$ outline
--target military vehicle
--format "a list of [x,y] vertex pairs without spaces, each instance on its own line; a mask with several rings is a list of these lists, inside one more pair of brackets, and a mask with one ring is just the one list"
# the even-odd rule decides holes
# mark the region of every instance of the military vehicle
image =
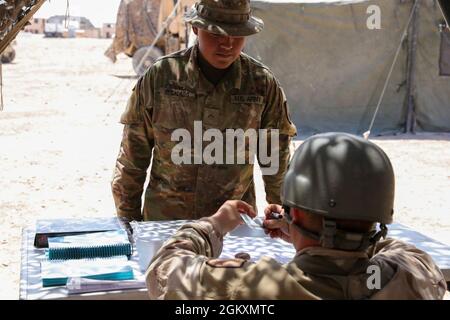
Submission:
[[75,37],[76,31],[90,29],[94,28],[94,26],[88,18],[80,16],[72,16],[56,15],[49,17],[46,21],[44,31],[45,37]]
[[[113,43],[105,53],[112,61],[116,62],[116,55],[122,52],[133,58],[133,67],[137,74],[141,74],[160,56],[185,47],[188,39],[186,26],[182,18],[185,11],[194,4],[196,0],[122,0],[118,11],[116,33]],[[9,45],[18,33],[32,17],[37,10],[41,7],[45,0],[1,0],[0,5],[0,53],[5,53],[2,57],[3,61],[13,61],[16,51]],[[58,34],[57,25],[52,32],[48,28],[46,31],[48,36],[54,36]]]
[[132,62],[133,68],[137,75],[142,75],[148,67],[150,67],[158,57],[186,47],[188,40],[188,29],[183,20],[183,14],[196,2],[193,0],[122,0],[119,6],[116,24],[116,31],[115,36],[111,45],[105,53],[114,63],[118,54],[123,53],[132,58]]
[[66,16],[52,16],[46,20],[44,31],[45,37],[63,37],[64,33],[68,33],[73,30],[76,30],[80,28],[80,20],[75,17],[70,17],[66,20]]

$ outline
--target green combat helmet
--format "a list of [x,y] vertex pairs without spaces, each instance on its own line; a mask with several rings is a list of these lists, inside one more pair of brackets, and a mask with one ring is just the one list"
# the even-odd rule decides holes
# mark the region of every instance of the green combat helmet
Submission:
[[[301,233],[309,237],[320,241],[323,247],[345,250],[364,250],[376,242],[387,234],[386,224],[392,223],[395,186],[393,169],[389,159],[382,149],[373,143],[356,136],[344,133],[327,133],[313,136],[309,138],[297,149],[292,158],[286,173],[281,193],[281,198],[288,220],[290,219],[289,210],[294,207],[315,214],[323,216],[323,229],[320,235],[296,225]],[[356,220],[380,223],[380,231],[374,230],[366,234],[355,233],[337,229],[335,219]]]
[[258,33],[263,29],[264,25],[262,20],[251,15],[250,0],[201,0],[197,3],[196,3],[192,10],[186,13],[185,17],[185,21],[196,27],[210,31],[208,32],[232,36],[247,36]]

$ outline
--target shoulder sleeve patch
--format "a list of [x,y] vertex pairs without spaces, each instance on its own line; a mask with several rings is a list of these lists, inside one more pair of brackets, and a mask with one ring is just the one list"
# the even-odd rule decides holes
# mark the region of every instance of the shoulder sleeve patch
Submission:
[[137,84],[133,89],[132,93],[128,100],[125,110],[121,116],[120,121],[123,124],[130,124],[139,123],[143,122],[143,117],[141,111],[142,106],[141,106],[139,94],[140,93],[138,88],[139,84]]
[[247,261],[243,259],[234,258],[236,259],[211,259],[206,262],[207,265],[214,268],[241,268],[244,264]]
[[128,100],[125,110],[122,115],[121,119],[121,123],[126,124],[131,124],[140,123],[144,122],[144,114],[149,110],[153,109],[154,99],[154,93],[155,89],[154,86],[156,69],[153,65],[143,76],[139,78]]

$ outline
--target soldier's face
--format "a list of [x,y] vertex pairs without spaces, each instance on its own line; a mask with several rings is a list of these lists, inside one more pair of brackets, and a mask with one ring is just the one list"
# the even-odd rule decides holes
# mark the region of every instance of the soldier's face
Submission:
[[194,33],[198,36],[199,48],[202,55],[213,67],[220,69],[226,69],[238,58],[245,44],[245,37],[237,37],[227,36],[211,33],[205,30],[194,27],[193,29]]

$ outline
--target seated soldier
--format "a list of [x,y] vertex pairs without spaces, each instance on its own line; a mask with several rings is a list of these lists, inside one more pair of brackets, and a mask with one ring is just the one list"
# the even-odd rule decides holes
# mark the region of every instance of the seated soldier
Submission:
[[[241,259],[217,259],[221,252],[223,236],[242,223],[241,214],[256,215],[252,207],[243,201],[227,201],[214,215],[183,226],[158,252],[147,270],[146,279],[150,297],[157,299],[442,299],[446,290],[446,284],[442,273],[428,254],[409,244],[393,239],[385,239],[387,232],[386,224],[392,223],[394,199],[394,175],[392,166],[387,156],[377,145],[353,135],[341,133],[329,133],[314,136],[306,140],[295,152],[285,177],[282,192],[283,208],[274,204],[266,208],[264,226],[271,237],[279,237],[293,244],[297,252],[290,263],[282,265],[272,258],[265,257],[257,262]],[[273,212],[282,213],[283,219],[269,219]]]

